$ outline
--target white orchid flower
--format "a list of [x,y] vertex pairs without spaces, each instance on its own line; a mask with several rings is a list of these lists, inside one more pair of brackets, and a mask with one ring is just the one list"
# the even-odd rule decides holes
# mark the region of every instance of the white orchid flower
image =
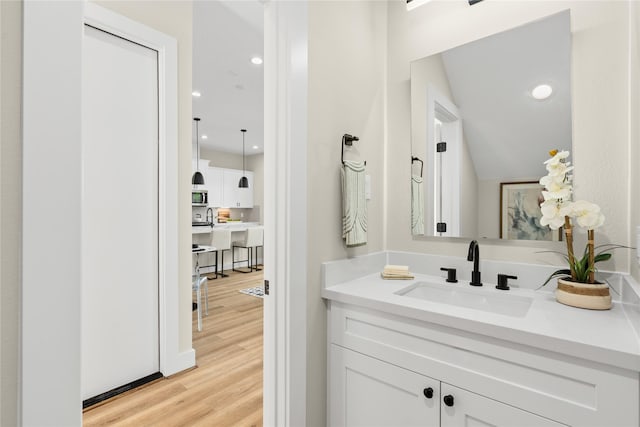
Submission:
[[600,207],[596,204],[584,200],[580,200],[571,204],[571,209],[569,215],[577,220],[578,225],[588,230],[593,230],[603,225],[605,220],[604,216],[600,211]]
[[569,198],[571,194],[571,184],[563,180],[556,177],[551,176],[547,175],[540,179],[539,183],[544,186],[547,191],[542,191],[543,196],[545,200],[558,200],[563,199],[565,200]]
[[556,230],[564,225],[565,220],[565,216],[567,209],[567,204],[559,202],[556,200],[549,199],[541,204],[541,209],[542,217],[540,220],[540,225],[548,225],[552,230]]

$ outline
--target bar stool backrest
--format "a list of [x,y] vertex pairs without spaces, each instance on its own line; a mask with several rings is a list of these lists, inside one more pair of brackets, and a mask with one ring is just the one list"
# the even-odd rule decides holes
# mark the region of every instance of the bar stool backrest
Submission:
[[214,229],[212,232],[212,241],[211,245],[217,249],[215,250],[227,250],[231,249],[231,230],[227,229]]
[[263,233],[264,231],[262,225],[257,227],[251,227],[247,229],[246,235],[246,239],[244,247],[254,247],[263,245]]

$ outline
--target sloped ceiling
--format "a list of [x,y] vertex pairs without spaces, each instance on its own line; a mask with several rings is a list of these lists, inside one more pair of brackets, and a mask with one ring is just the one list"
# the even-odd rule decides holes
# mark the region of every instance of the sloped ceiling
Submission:
[[[548,151],[555,148],[571,149],[571,103],[570,70],[571,48],[570,17],[568,11],[545,19],[464,45],[442,53],[442,57],[455,103],[462,117],[464,138],[467,142],[479,179],[500,179],[504,181],[543,176],[545,173],[542,162],[548,158]],[[531,89],[542,83],[550,84],[554,91],[551,97],[545,100],[535,100],[530,93]]]

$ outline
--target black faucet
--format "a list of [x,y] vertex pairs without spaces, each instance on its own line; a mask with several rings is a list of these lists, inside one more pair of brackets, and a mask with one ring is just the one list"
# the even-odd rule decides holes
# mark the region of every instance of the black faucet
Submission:
[[471,281],[469,284],[472,286],[482,286],[481,278],[481,274],[479,270],[479,244],[475,239],[470,242],[467,260],[469,261],[473,261],[473,270],[471,276]]

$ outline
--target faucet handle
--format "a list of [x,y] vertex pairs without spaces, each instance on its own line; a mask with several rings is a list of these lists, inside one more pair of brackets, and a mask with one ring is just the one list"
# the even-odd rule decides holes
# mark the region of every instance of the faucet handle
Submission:
[[504,274],[498,274],[497,276],[497,280],[498,284],[496,285],[496,289],[503,290],[509,290],[510,288],[508,285],[508,279],[514,279],[514,280],[518,278],[517,276],[508,275]]
[[453,283],[457,283],[458,281],[456,277],[456,269],[454,268],[445,268],[443,267],[439,269],[442,271],[447,271],[447,277],[446,282]]

